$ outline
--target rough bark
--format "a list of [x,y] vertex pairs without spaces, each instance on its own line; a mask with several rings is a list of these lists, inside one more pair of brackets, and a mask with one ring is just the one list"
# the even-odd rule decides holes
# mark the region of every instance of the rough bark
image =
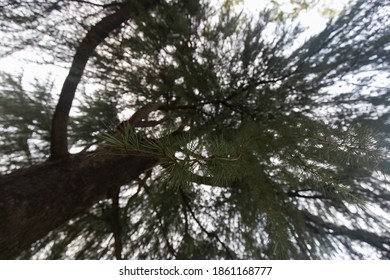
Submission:
[[86,210],[100,200],[108,198],[110,194],[122,185],[128,183],[155,163],[154,159],[144,157],[128,156],[118,156],[96,153],[84,153],[73,155],[65,159],[54,161],[50,161],[6,175],[0,177],[0,259],[13,259],[32,244],[65,222],[75,217]]

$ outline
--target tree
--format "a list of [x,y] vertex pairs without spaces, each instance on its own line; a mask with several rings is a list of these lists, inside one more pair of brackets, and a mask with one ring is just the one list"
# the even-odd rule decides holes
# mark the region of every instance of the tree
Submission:
[[[38,80],[31,90],[22,86],[22,77],[4,74],[0,100],[1,147],[5,154],[0,163],[4,173],[0,178],[0,258],[60,258],[93,259],[106,258],[247,259],[318,259],[344,256],[350,258],[390,258],[389,216],[389,193],[386,176],[390,172],[388,150],[389,90],[375,79],[389,69],[388,5],[381,1],[360,1],[328,24],[323,31],[302,43],[297,43],[302,30],[292,18],[281,19],[276,10],[265,10],[255,19],[236,11],[233,1],[223,1],[217,9],[205,1],[79,1],[35,1],[31,2],[7,1],[2,3],[2,30],[13,42],[2,47],[5,54],[25,48],[35,48],[46,63],[72,61],[56,105],[51,91],[52,82]],[[75,93],[79,97],[74,113],[70,114]],[[133,110],[129,117],[120,117],[127,108]],[[372,110],[364,113],[362,105],[371,106]]]

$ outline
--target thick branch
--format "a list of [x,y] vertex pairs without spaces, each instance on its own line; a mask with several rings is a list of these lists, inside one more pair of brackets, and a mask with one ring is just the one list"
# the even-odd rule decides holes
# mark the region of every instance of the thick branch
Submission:
[[76,155],[71,155],[66,159],[48,162],[25,169],[20,170],[8,175],[0,176],[0,259],[8,259],[17,257],[22,251],[30,247],[32,243],[38,240],[67,221],[82,213],[98,201],[109,197],[113,190],[137,178],[143,172],[155,164],[156,160],[152,158],[133,156],[112,156],[101,152],[83,153]]
[[139,126],[139,124],[142,124],[142,120],[147,118],[150,113],[157,110],[161,107],[161,103],[155,102],[157,103],[149,103],[145,105],[136,111],[128,120],[124,121],[118,125],[117,130],[117,131],[122,132],[125,127],[129,126],[134,127]]
[[67,129],[69,114],[75,94],[76,89],[80,81],[86,65],[97,46],[103,42],[113,30],[120,28],[122,24],[130,18],[130,16],[138,12],[142,9],[146,9],[154,5],[158,4],[161,0],[146,0],[142,1],[130,1],[121,7],[114,13],[105,17],[90,29],[76,50],[70,70],[67,77],[64,82],[58,103],[56,107],[52,122],[51,141],[51,157],[52,159],[64,157],[68,155],[68,148]]

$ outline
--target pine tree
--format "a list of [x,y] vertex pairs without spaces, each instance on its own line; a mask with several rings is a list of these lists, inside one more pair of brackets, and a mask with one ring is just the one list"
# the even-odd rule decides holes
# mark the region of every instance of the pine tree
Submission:
[[[0,143],[2,151],[0,185],[0,258],[97,259],[272,259],[390,258],[389,213],[390,192],[388,188],[389,162],[389,89],[386,74],[389,68],[389,5],[380,0],[360,1],[329,22],[324,30],[302,43],[300,37],[303,31],[292,17],[281,17],[276,9],[267,9],[254,18],[238,11],[231,0],[222,1],[217,8],[206,1],[151,0],[145,1],[34,1],[1,1],[2,31],[12,42],[1,46],[4,54],[27,48],[37,49],[46,62],[72,62],[57,103],[51,79],[37,82],[30,88],[22,87],[22,76],[3,74],[0,95]],[[78,101],[69,114],[75,94]],[[87,89],[82,85],[93,85],[93,91]]]

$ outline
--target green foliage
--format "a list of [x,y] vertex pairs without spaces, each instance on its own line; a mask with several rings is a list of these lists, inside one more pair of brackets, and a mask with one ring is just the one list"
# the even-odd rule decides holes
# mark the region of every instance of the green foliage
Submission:
[[25,89],[22,85],[22,75],[14,77],[3,72],[1,76],[3,82],[0,92],[0,130],[2,131],[0,138],[1,154],[8,155],[0,161],[0,170],[8,172],[16,168],[23,166],[28,166],[41,161],[48,153],[48,148],[51,117],[53,109],[53,101],[49,93],[54,85],[49,80],[45,81],[40,81],[36,80],[31,91]]
[[[329,24],[323,31],[303,43],[296,43],[302,30],[281,14],[276,22],[274,10],[263,11],[257,19],[234,10],[234,1],[224,1],[219,11],[205,1],[164,1],[151,12],[143,12],[134,18],[120,31],[98,48],[88,71],[89,75],[104,85],[104,89],[81,97],[70,128],[73,145],[86,149],[98,144],[108,153],[118,155],[136,155],[156,158],[158,163],[150,170],[146,170],[137,181],[122,187],[120,197],[120,219],[122,227],[123,254],[125,258],[210,259],[240,258],[245,259],[319,259],[347,255],[351,258],[389,258],[388,215],[374,213],[375,206],[388,213],[390,196],[386,185],[389,172],[389,112],[385,111],[379,117],[361,111],[361,105],[370,104],[374,111],[382,105],[388,105],[388,88],[371,86],[376,76],[389,67],[388,16],[379,11],[387,5],[380,1],[361,1]],[[109,229],[109,201],[101,201],[86,213],[58,229],[36,244],[24,257],[42,255],[48,258],[113,258],[113,239]],[[4,94],[2,98],[18,98],[18,110],[26,113],[19,124],[12,108],[12,118],[6,120],[24,140],[31,137],[31,128],[26,132],[26,125],[38,115],[43,95],[32,92],[25,96],[14,80],[8,80],[18,97]],[[125,126],[115,132],[113,128],[118,122],[118,114],[129,108],[136,110],[152,102],[161,102],[162,106],[142,121],[165,120],[150,128]],[[362,72],[366,74],[361,81],[367,88],[347,88],[341,93],[334,88],[348,76]],[[302,9],[308,8],[306,1],[292,1]],[[372,250],[372,256],[361,254],[358,247]],[[12,151],[25,152],[27,147],[20,144]],[[374,243],[372,233],[383,245]]]
[[94,93],[93,95],[84,93],[82,100],[78,101],[83,105],[78,107],[75,115],[71,119],[71,134],[70,136],[75,148],[80,147],[86,149],[90,148],[99,143],[98,136],[108,131],[112,131],[119,122],[116,98],[112,93],[103,91]]

